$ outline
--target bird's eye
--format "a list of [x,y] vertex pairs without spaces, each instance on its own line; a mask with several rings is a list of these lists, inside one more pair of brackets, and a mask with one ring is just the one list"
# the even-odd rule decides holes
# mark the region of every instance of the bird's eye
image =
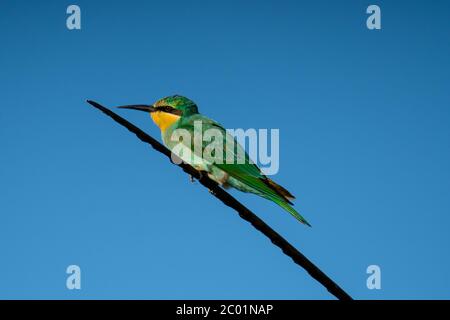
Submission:
[[161,111],[166,112],[170,112],[172,108],[169,106],[160,106],[158,109]]

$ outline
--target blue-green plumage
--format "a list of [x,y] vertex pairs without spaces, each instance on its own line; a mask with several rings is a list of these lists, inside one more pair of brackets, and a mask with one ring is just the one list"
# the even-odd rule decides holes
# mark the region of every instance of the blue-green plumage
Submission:
[[[309,226],[311,225],[291,206],[291,200],[295,198],[285,189],[263,174],[259,168],[251,160],[247,154],[234,138],[230,136],[220,124],[198,113],[198,108],[194,102],[182,96],[176,95],[161,99],[151,106],[125,106],[128,108],[149,111],[153,120],[161,130],[162,137],[164,144],[182,159],[197,169],[208,173],[208,176],[226,188],[233,187],[241,191],[253,193],[272,201],[280,206],[301,222]],[[221,140],[204,141],[203,136],[208,129],[220,134]],[[220,158],[223,161],[217,161],[217,154],[211,151],[212,157],[205,157],[205,147],[222,153]],[[190,139],[186,139],[183,133],[190,133]],[[199,126],[201,134],[197,133]]]

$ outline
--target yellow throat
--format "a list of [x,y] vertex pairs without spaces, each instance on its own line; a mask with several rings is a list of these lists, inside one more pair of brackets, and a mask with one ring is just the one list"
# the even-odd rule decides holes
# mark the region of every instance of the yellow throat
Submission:
[[155,111],[150,114],[152,119],[154,122],[160,129],[163,132],[170,126],[180,119],[180,116],[178,115],[173,114],[160,111]]

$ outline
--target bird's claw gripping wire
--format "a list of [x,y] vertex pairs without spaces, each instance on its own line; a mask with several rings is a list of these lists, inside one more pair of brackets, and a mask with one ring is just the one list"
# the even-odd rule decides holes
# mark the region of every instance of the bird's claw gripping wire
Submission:
[[[202,180],[204,178],[208,178],[208,172],[203,170],[199,170],[199,172],[198,170],[199,176],[198,180]],[[213,195],[216,195],[216,192],[212,189],[208,188],[209,193]],[[192,179],[192,174],[191,177]]]

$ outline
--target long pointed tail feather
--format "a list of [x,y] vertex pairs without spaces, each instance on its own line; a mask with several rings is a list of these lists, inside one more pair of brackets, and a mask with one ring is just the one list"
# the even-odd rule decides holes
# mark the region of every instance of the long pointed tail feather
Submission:
[[295,218],[302,223],[310,227],[312,227],[311,226],[305,218],[301,215],[288,203],[278,198],[272,197],[268,197],[268,199],[276,203],[277,204],[292,215]]

